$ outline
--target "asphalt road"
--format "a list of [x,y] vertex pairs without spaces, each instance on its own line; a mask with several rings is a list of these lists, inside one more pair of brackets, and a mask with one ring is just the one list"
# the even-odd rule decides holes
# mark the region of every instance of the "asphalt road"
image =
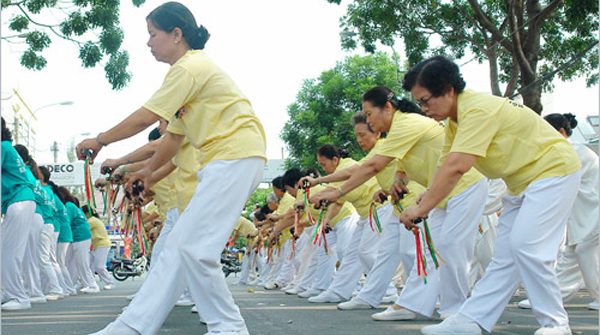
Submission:
[[[309,335],[366,334],[378,335],[389,334],[420,334],[420,327],[440,321],[422,318],[408,322],[374,322],[369,316],[379,310],[361,311],[338,311],[335,304],[312,304],[301,298],[287,295],[279,291],[266,291],[261,288],[232,285],[230,287],[246,321],[251,334],[256,335],[269,334]],[[127,303],[126,296],[135,292],[142,283],[142,279],[130,280],[121,283],[113,290],[91,295],[81,295],[43,304],[35,304],[31,310],[1,313],[1,335],[31,335],[46,334],[75,335],[88,334],[102,328],[116,317]],[[539,327],[530,311],[517,308],[515,303],[523,298],[517,293],[506,309],[493,334],[531,334]],[[566,305],[574,334],[598,334],[598,312],[586,309],[587,303],[591,300],[587,292],[582,291],[577,298]],[[189,307],[175,307],[162,328],[159,334],[204,334],[207,328],[199,322],[196,314],[192,314]]]

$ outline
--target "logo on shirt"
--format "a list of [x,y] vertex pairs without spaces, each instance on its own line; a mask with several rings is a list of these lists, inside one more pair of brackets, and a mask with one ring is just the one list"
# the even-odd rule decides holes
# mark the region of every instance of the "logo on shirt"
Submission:
[[181,119],[187,111],[184,106],[180,108],[175,114],[175,116],[177,119]]

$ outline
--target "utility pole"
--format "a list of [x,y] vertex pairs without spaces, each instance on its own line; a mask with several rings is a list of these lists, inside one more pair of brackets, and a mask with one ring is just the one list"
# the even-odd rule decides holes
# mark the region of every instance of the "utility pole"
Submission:
[[55,140],[52,145],[50,150],[53,152],[54,159],[54,163],[57,163],[57,157],[59,149],[58,146],[58,144]]

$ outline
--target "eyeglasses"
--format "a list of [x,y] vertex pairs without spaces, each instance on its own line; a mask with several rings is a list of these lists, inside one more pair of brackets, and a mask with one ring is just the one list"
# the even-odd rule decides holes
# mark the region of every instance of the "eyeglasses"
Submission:
[[435,96],[431,95],[427,98],[422,98],[417,100],[416,102],[418,106],[422,108],[422,107],[427,106],[429,101]]

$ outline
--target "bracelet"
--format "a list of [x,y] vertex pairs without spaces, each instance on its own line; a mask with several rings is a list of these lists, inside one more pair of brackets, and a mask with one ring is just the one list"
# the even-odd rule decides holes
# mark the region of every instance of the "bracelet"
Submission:
[[100,135],[103,133],[100,133],[96,136],[95,141],[102,147],[109,145],[106,143],[102,143],[104,142],[100,141]]

